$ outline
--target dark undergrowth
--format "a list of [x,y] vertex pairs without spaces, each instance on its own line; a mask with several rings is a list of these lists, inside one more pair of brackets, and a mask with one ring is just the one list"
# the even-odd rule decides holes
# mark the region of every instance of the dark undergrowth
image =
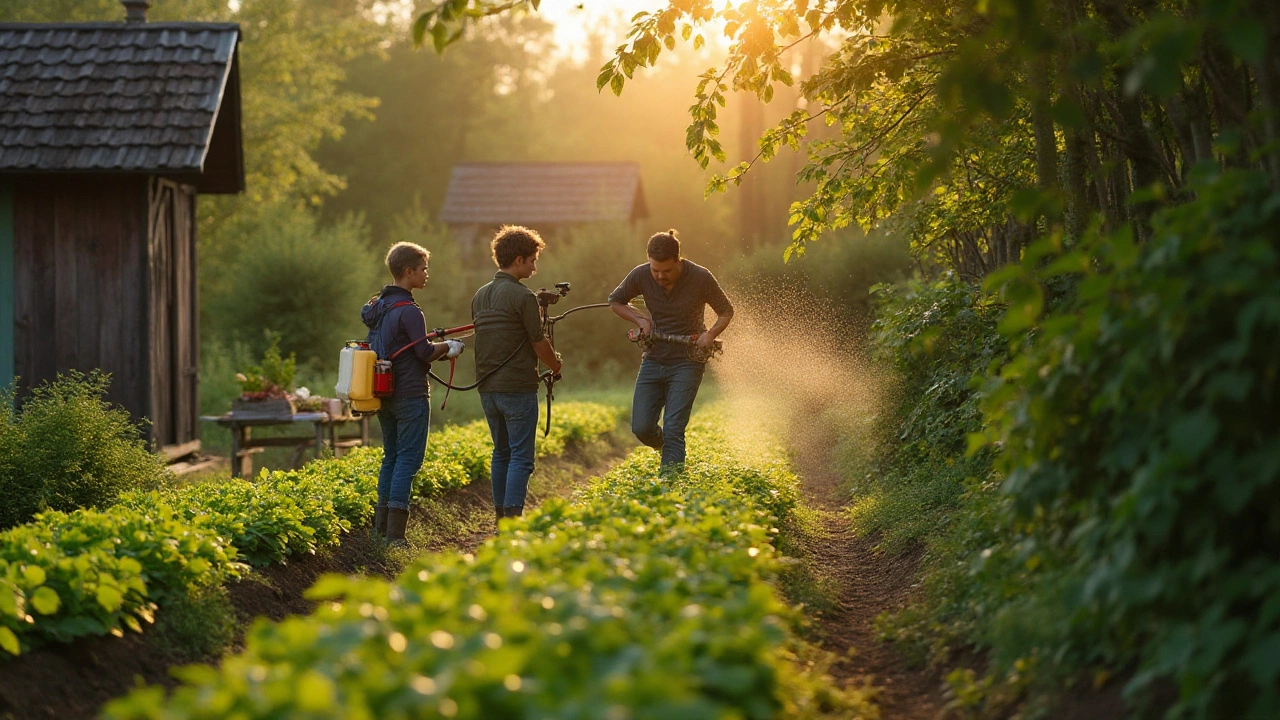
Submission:
[[1280,708],[1280,567],[1269,549],[1280,543],[1280,456],[1273,438],[1280,404],[1280,251],[1273,230],[1280,198],[1259,173],[1207,171],[1196,179],[1196,197],[1155,214],[1148,239],[1136,243],[1129,230],[1091,232],[1071,247],[1052,239],[1030,249],[1023,263],[997,272],[982,289],[951,278],[882,289],[875,341],[882,360],[896,368],[902,379],[901,403],[875,460],[847,459],[844,466],[855,527],[891,555],[924,548],[920,593],[906,610],[880,618],[881,634],[924,660],[950,669],[951,709],[966,717],[1053,716],[1083,694],[1107,698],[1114,715],[1211,718],[1273,718]]

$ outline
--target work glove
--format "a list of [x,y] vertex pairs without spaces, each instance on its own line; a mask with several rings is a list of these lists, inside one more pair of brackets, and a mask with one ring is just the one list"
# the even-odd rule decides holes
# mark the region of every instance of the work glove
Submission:
[[465,344],[458,340],[445,340],[444,342],[448,347],[448,351],[444,357],[447,359],[454,359],[461,355],[465,349]]

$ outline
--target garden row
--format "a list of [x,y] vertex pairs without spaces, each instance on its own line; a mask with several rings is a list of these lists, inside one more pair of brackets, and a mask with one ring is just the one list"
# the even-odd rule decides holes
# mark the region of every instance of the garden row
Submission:
[[[339,542],[341,534],[370,520],[382,452],[380,448],[360,449],[340,459],[312,463],[297,471],[262,472],[256,479],[215,482],[161,491],[128,491],[111,508],[42,513],[34,521],[0,533],[0,648],[15,655],[40,642],[140,629],[167,600],[239,575],[249,565],[262,566]],[[486,474],[491,443],[482,421],[433,432],[426,460],[414,486],[423,498],[465,485]],[[618,411],[597,404],[565,404],[557,409],[557,423],[549,437],[539,439],[540,455],[559,454],[568,442],[584,440],[610,432],[616,426]]]
[[525,517],[504,521],[500,534],[472,554],[431,554],[418,559],[395,581],[325,576],[308,594],[323,603],[313,615],[273,623],[261,621],[250,631],[243,654],[225,659],[219,668],[197,666],[181,671],[186,684],[167,697],[163,687],[144,688],[107,706],[110,718],[610,718],[757,718],[821,716],[866,701],[838,692],[816,673],[803,673],[791,654],[800,647],[792,634],[794,617],[769,584],[782,564],[773,542],[794,514],[799,487],[781,452],[754,444],[750,456],[735,454],[719,418],[700,416],[690,429],[690,462],[680,475],[657,477],[657,454],[642,448],[571,501],[551,501]]

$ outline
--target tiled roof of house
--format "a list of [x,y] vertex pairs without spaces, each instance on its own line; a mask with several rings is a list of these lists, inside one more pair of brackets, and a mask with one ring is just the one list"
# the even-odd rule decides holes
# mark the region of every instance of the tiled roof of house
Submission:
[[638,164],[626,162],[605,163],[473,163],[456,165],[453,170],[440,218],[443,222],[455,224],[544,224],[633,221],[648,216]]
[[239,156],[239,99],[236,60],[239,26],[209,23],[69,23],[47,24],[0,23],[0,173],[91,172],[136,172],[197,176],[204,172],[220,115],[236,126],[229,129],[238,181],[232,177],[229,184],[243,186],[243,171]]

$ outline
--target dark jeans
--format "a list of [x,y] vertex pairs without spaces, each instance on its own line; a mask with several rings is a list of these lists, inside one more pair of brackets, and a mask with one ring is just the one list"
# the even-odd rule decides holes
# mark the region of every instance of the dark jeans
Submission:
[[[661,467],[665,469],[683,464],[686,456],[685,432],[705,369],[705,364],[687,361],[666,365],[645,359],[642,363],[635,385],[632,415],[632,431],[641,442],[662,452]],[[663,424],[659,425],[660,414]]]
[[386,502],[390,508],[408,509],[414,477],[423,463],[427,441],[430,410],[429,397],[384,398],[378,413],[378,419],[383,433],[384,458],[379,474],[377,493],[379,503]]
[[491,465],[492,492],[495,508],[522,508],[525,502],[529,478],[535,466],[535,438],[539,417],[538,392],[522,393],[479,393],[494,444]]

